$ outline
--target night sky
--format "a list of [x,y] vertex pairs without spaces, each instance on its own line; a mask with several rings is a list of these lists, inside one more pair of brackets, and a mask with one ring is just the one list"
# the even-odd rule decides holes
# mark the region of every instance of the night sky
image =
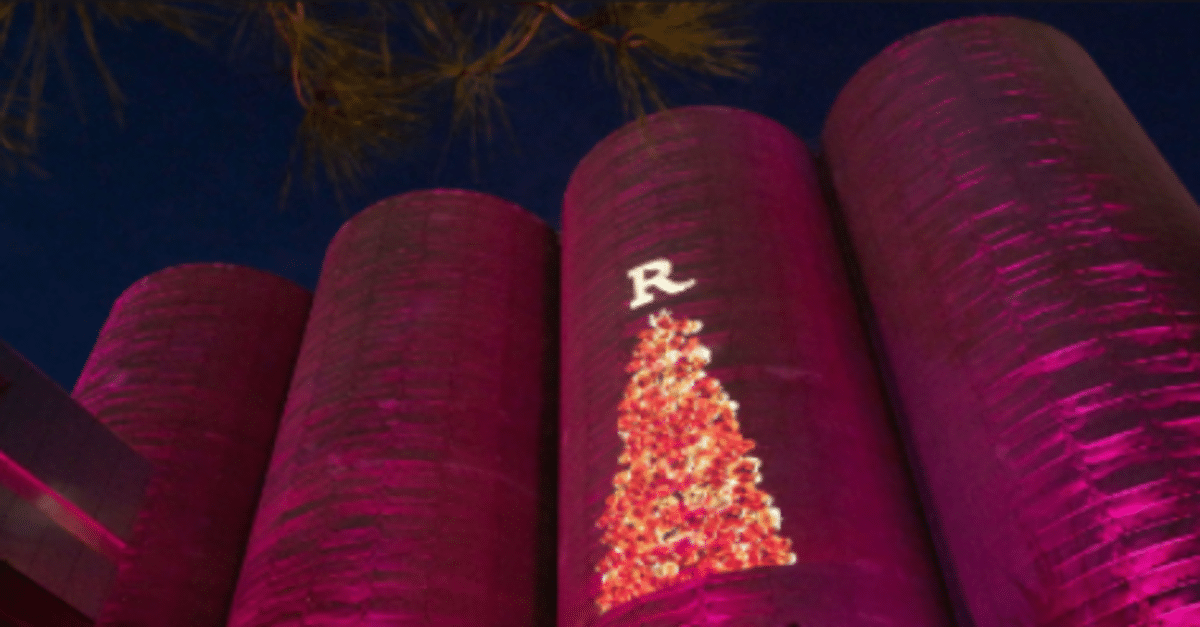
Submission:
[[[128,99],[124,127],[118,126],[76,29],[68,36],[68,54],[87,119],[79,121],[61,72],[52,63],[44,132],[37,163],[51,175],[45,180],[27,172],[5,178],[0,211],[0,336],[68,391],[72,388],[115,299],[139,278],[174,264],[223,261],[269,271],[314,289],[326,245],[346,218],[327,184],[311,192],[305,182],[294,187],[285,211],[278,210],[278,195],[301,112],[284,77],[274,70],[264,49],[234,57],[225,45],[206,50],[156,26],[134,26],[126,31],[104,26],[100,31],[100,49]],[[1198,72],[1200,4],[830,4],[756,3],[749,22],[760,40],[753,48],[760,71],[750,82],[705,78],[711,92],[663,79],[660,83],[670,105],[719,104],[752,110],[781,122],[815,148],[824,117],[840,89],[863,63],[902,36],[948,19],[971,15],[1015,15],[1042,21],[1067,33],[1088,51],[1193,195],[1200,189],[1200,141]],[[346,197],[349,214],[386,197],[422,188],[453,187],[482,191],[517,202],[558,228],[562,195],[573,167],[597,142],[626,122],[615,87],[608,83],[589,40],[581,36],[529,68],[512,72],[501,91],[517,144],[501,130],[478,153],[478,178],[471,173],[469,144],[462,135],[445,147],[450,126],[445,122],[404,160],[380,164],[362,191]],[[13,63],[20,36],[2,54]]]

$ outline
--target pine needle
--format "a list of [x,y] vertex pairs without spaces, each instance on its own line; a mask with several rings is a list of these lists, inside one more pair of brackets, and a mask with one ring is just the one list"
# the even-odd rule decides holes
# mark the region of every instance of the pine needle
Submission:
[[[36,153],[48,52],[53,46],[69,79],[61,40],[73,20],[109,96],[118,123],[125,97],[101,54],[97,36],[97,19],[122,28],[130,21],[153,22],[199,44],[211,45],[211,27],[237,21],[236,43],[250,24],[264,30],[276,53],[282,53],[296,102],[304,111],[279,199],[282,208],[293,178],[291,163],[298,158],[314,190],[318,169],[331,184],[344,210],[343,185],[358,189],[376,161],[392,159],[428,129],[433,103],[444,93],[451,101],[453,133],[468,131],[474,169],[479,135],[491,142],[493,123],[498,119],[513,136],[500,94],[502,74],[571,38],[588,37],[595,43],[626,114],[644,122],[647,101],[659,110],[668,108],[649,72],[651,68],[687,79],[689,74],[746,79],[755,71],[746,48],[753,38],[739,30],[732,16],[736,4],[704,2],[621,2],[602,4],[579,18],[566,11],[569,3],[521,2],[502,4],[453,3],[424,0],[398,3],[376,0],[355,3],[277,2],[246,4],[223,2],[114,1],[58,3],[0,1],[0,53],[4,53],[17,13],[28,6],[34,11],[32,24],[0,104],[0,163],[13,172],[17,162],[29,160]],[[396,37],[389,33],[389,24],[407,21],[411,37]],[[411,42],[424,54],[405,54],[395,47],[399,42]]]

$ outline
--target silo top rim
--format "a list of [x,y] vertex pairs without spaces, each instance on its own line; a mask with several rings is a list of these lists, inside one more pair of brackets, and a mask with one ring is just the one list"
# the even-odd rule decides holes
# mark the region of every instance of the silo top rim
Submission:
[[346,220],[330,240],[331,244],[346,227],[370,212],[382,210],[404,200],[433,196],[473,196],[486,200],[495,207],[504,206],[525,217],[534,221],[545,228],[550,229],[549,225],[541,218],[532,212],[518,204],[508,199],[481,191],[458,188],[434,188],[408,191],[383,198],[369,205]]
[[268,271],[249,266],[220,262],[187,262],[166,267],[144,276],[123,291],[121,297],[135,288],[177,273],[194,271],[233,272],[256,275],[294,286],[295,288],[308,292],[309,290],[292,280]]
[[873,67],[895,57],[903,50],[918,42],[929,38],[943,31],[975,23],[984,23],[998,25],[1019,25],[1027,29],[1037,29],[1047,31],[1054,36],[1078,45],[1072,38],[1060,30],[1046,23],[1022,17],[1009,15],[976,15],[945,20],[908,34],[895,41],[873,56],[859,68],[843,86],[834,100],[826,118],[826,126],[831,114],[839,109],[839,104],[853,85],[862,80],[863,76],[869,74]]
[[577,175],[595,155],[604,153],[612,142],[620,141],[629,133],[637,129],[640,124],[651,124],[670,119],[674,115],[700,115],[716,113],[743,117],[768,126],[772,126],[794,137],[799,145],[807,147],[791,129],[774,119],[757,112],[730,106],[705,104],[706,105],[691,105],[671,108],[648,115],[642,120],[631,120],[609,133],[592,147],[577,164],[568,179],[567,188],[571,187]]

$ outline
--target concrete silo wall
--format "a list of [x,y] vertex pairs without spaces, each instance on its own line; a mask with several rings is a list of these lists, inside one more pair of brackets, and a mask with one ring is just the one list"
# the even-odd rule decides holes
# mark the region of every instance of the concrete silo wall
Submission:
[[897,404],[938,537],[961,624],[988,627],[1016,625],[1097,626],[1200,624],[1200,260],[1200,210],[1086,52],[1060,31],[1017,18],[975,18],[948,22],[910,35],[872,59],[848,83],[830,111],[823,140],[832,177],[887,358]]
[[151,275],[127,289],[115,303],[72,394],[75,399],[154,466],[153,474],[114,586],[96,621],[98,625],[158,625],[223,626],[311,299],[308,291],[284,279],[253,269],[222,264],[191,264],[172,267]]
[[320,624],[526,627],[541,621],[553,569],[547,549],[553,540],[553,479],[541,471],[554,460],[553,421],[557,241],[548,226],[512,203],[479,193],[451,189],[406,193],[373,205],[344,224],[329,246],[230,618],[230,627]]
[[560,505],[559,625],[563,627],[669,625],[946,625],[949,621],[931,548],[898,442],[888,418],[809,153],[789,130],[757,114],[721,107],[687,107],[653,115],[642,129],[633,122],[601,141],[578,165],[566,190],[563,212],[562,449]]

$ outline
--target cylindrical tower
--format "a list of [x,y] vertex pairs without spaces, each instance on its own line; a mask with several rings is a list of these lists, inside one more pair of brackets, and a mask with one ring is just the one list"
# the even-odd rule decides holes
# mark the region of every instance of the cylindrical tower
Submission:
[[559,573],[559,626],[710,625],[771,627],[806,625],[947,626],[949,618],[929,541],[895,433],[890,425],[810,157],[804,145],[787,129],[759,115],[726,107],[702,106],[669,110],[623,127],[599,143],[578,165],[566,190],[563,213],[563,361]]
[[546,582],[552,583],[553,485],[554,438],[557,272],[557,244],[554,231],[531,214],[509,202],[477,192],[433,189],[399,195],[374,204],[345,223],[328,248],[230,618],[229,627],[309,625],[397,625],[526,627],[545,623]]
[[289,281],[255,269],[224,264],[184,264],[149,275],[126,290],[115,303],[73,392],[74,398],[155,467],[114,586],[98,618],[97,625],[165,625],[223,627],[311,300],[311,293]]
[[888,360],[899,410],[938,535],[945,537],[945,560],[962,625],[1072,627],[1192,626],[1200,623],[1200,301],[1200,210],[1085,51],[1053,27],[1021,19],[991,16],[947,22],[911,35],[877,55],[856,74],[836,100],[823,133],[829,166]]

